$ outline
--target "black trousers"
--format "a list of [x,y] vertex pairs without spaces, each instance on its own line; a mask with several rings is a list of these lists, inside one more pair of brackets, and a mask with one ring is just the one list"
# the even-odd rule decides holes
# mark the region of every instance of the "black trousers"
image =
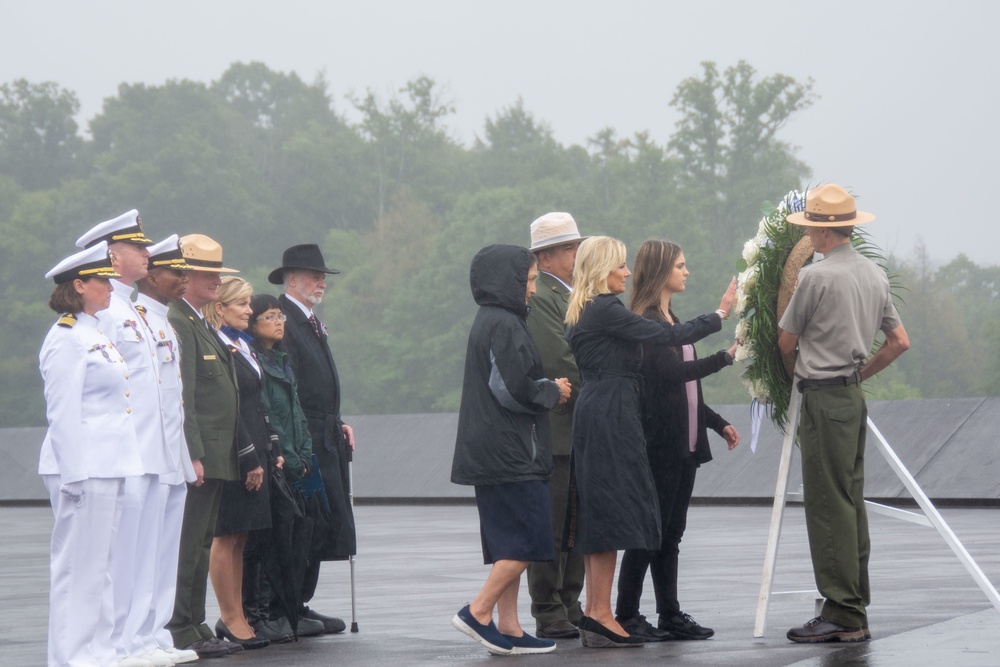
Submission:
[[638,615],[643,586],[647,570],[651,571],[656,601],[656,611],[660,616],[669,617],[680,612],[677,590],[679,545],[686,527],[687,513],[694,487],[697,465],[694,457],[690,456],[667,463],[659,461],[654,451],[649,451],[649,457],[657,490],[661,515],[661,545],[659,550],[626,550],[623,555],[619,573],[616,617],[624,619]]

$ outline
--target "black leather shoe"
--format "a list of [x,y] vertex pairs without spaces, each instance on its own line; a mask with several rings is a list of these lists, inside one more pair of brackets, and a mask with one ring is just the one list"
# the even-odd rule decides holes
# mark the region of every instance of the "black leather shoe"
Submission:
[[227,640],[232,644],[240,646],[246,650],[254,650],[266,647],[271,643],[268,639],[260,637],[253,637],[246,639],[239,638],[232,634],[220,618],[215,625],[216,636],[221,640]]
[[300,637],[318,636],[326,633],[325,627],[322,622],[308,618],[304,616],[299,616],[297,628],[297,635]]
[[645,642],[640,638],[632,636],[622,636],[610,630],[598,622],[584,615],[580,620],[579,629],[581,635],[582,645],[587,648],[629,648],[642,647]]
[[324,632],[328,634],[334,634],[343,632],[346,628],[345,622],[341,619],[324,615],[314,611],[307,607],[304,607],[300,615],[308,619],[321,622],[324,627]]
[[680,611],[678,614],[670,617],[659,616],[658,621],[658,629],[669,632],[675,639],[692,640],[708,639],[714,635],[714,629],[704,627],[697,623],[690,615]]
[[866,640],[864,628],[843,626],[819,616],[809,621],[802,627],[790,629],[786,635],[789,640],[799,643],[845,642],[858,642]]
[[643,615],[637,615],[628,619],[616,618],[619,623],[631,636],[640,638],[646,642],[657,642],[669,640],[673,637],[670,632],[653,627],[646,619]]
[[291,632],[285,632],[277,628],[275,624],[269,620],[259,620],[251,625],[257,637],[267,639],[273,644],[286,643],[292,641],[292,636]]
[[580,635],[578,628],[567,620],[560,620],[538,629],[536,633],[537,637],[547,639],[567,639],[578,638]]
[[198,640],[182,648],[197,653],[199,659],[206,659],[224,657],[230,653],[227,647],[214,638],[207,640]]

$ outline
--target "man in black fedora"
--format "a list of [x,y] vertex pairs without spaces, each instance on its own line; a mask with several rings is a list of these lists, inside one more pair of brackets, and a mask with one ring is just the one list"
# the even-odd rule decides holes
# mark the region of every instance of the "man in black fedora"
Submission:
[[[350,499],[349,463],[355,446],[353,429],[342,421],[340,413],[341,399],[339,377],[329,345],[326,327],[313,312],[313,308],[321,303],[326,289],[326,275],[340,272],[327,266],[317,244],[304,244],[290,247],[283,254],[282,265],[270,273],[268,279],[273,284],[284,285],[284,294],[278,297],[287,320],[282,346],[289,356],[297,381],[300,401],[307,420],[318,469],[327,502],[316,496],[306,505],[315,522],[312,547],[302,593],[303,605],[313,597],[318,580],[320,562],[326,560],[342,560],[356,554],[355,524]],[[301,616],[321,623],[325,633],[341,633],[347,627],[341,619],[326,616],[303,606]]]

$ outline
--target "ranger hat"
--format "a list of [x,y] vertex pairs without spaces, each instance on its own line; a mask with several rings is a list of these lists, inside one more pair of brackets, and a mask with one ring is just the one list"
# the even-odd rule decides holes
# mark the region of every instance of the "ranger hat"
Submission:
[[803,226],[824,227],[844,227],[864,224],[875,219],[875,215],[865,212],[856,210],[854,198],[843,188],[834,184],[827,184],[811,189],[807,192],[805,210],[788,215],[786,219],[789,223]]
[[223,255],[222,247],[214,239],[202,234],[190,234],[179,238],[182,256],[189,267],[189,270],[206,272],[229,273],[239,273],[238,270],[223,267],[222,259]]
[[84,280],[91,277],[116,278],[121,276],[113,270],[106,242],[102,241],[95,245],[78,252],[64,259],[46,273],[45,278],[53,278],[56,284],[63,284],[79,278]]
[[153,241],[146,237],[142,229],[141,222],[138,211],[133,209],[113,219],[97,224],[76,241],[76,246],[82,248],[90,247],[102,241],[111,244],[117,242],[125,242],[145,246],[151,245]]

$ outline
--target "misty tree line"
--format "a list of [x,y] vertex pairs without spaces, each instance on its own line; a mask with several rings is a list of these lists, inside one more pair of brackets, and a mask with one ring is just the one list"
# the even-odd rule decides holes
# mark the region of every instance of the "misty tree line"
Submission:
[[[330,266],[340,269],[320,309],[341,371],[347,415],[457,410],[466,337],[475,308],[468,286],[468,265],[475,251],[489,242],[529,244],[528,224],[550,209],[572,211],[584,234],[608,234],[623,239],[633,251],[647,237],[667,238],[683,246],[691,273],[688,290],[674,305],[683,317],[714,309],[748,237],[755,232],[762,202],[807,184],[812,172],[780,136],[782,126],[813,103],[812,84],[781,75],[762,76],[744,61],[722,70],[710,62],[676,87],[672,101],[682,120],[662,145],[644,131],[625,138],[609,126],[598,130],[583,145],[564,146],[518,99],[485,120],[472,146],[455,139],[447,123],[455,108],[439,83],[421,76],[387,98],[370,91],[347,100],[361,120],[350,123],[338,109],[322,77],[311,83],[256,63],[236,63],[211,84],[184,80],[157,86],[123,84],[90,122],[86,139],[74,119],[80,105],[74,93],[54,83],[11,82],[0,86],[0,375],[0,426],[44,425],[44,407],[37,365],[38,346],[55,317],[45,306],[51,288],[43,273],[73,249],[73,241],[90,226],[135,207],[152,239],[198,231],[214,237],[224,246],[226,265],[237,268],[261,291],[278,292],[265,278],[289,244],[319,242]],[[914,345],[898,364],[869,388],[875,398],[911,398],[995,394],[1000,392],[999,267],[979,267],[962,255],[937,268],[920,249],[910,259],[888,258],[908,289],[901,312]],[[734,370],[705,382],[709,402],[740,403],[748,400]],[[703,352],[727,346],[733,325],[700,345]]]

